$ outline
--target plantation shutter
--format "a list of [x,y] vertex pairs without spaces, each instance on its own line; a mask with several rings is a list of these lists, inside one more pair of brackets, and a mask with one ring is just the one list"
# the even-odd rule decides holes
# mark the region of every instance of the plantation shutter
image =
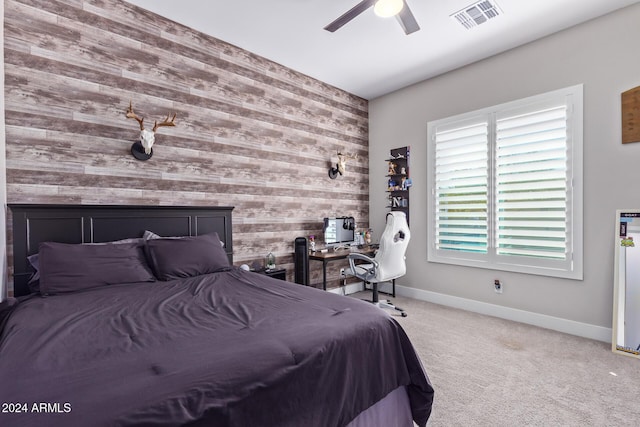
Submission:
[[517,114],[509,113],[498,115],[496,122],[495,194],[496,214],[495,242],[497,255],[510,255],[565,260],[568,253],[567,228],[568,209],[567,188],[568,157],[567,130],[567,107],[562,104]]
[[488,187],[489,183],[488,166],[488,122],[484,118],[471,123],[435,130],[435,220],[436,234],[435,245],[436,249],[483,253],[488,251]]
[[430,196],[428,211],[428,261],[442,263],[575,279],[582,279],[583,271],[583,148],[583,89],[581,85],[566,88],[430,122],[426,125],[429,144],[427,173],[429,178]]

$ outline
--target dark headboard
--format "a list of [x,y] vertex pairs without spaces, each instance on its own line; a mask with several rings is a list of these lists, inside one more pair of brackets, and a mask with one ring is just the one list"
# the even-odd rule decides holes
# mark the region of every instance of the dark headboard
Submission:
[[27,256],[37,253],[40,242],[51,241],[65,243],[97,243],[130,238],[141,237],[146,229],[162,236],[194,236],[213,232],[217,232],[225,247],[230,262],[233,263],[232,230],[232,207],[156,206],[84,205],[57,205],[9,204],[13,220],[14,297],[29,294],[27,283],[33,271],[28,263]]

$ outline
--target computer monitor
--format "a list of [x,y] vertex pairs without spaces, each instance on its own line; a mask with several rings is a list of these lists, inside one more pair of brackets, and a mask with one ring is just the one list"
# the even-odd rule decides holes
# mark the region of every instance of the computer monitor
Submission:
[[355,219],[352,217],[335,217],[333,218],[324,218],[324,223],[323,230],[325,243],[327,247],[345,246],[353,244],[355,240]]

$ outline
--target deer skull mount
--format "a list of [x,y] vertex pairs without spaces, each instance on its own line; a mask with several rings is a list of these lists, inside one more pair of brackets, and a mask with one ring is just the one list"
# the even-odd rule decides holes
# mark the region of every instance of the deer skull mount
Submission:
[[338,152],[338,161],[335,168],[330,166],[328,172],[330,179],[336,179],[339,174],[344,175],[346,168],[346,162],[348,158],[356,159],[358,155],[353,156]]
[[131,148],[131,153],[136,159],[144,161],[149,159],[153,156],[152,148],[155,141],[155,133],[158,128],[164,126],[175,126],[174,121],[176,117],[176,113],[170,118],[171,114],[167,115],[164,121],[159,123],[155,120],[152,130],[145,129],[143,123],[144,119],[135,114],[132,107],[132,102],[130,101],[129,107],[126,113],[126,117],[135,119],[140,124],[140,141],[134,143]]

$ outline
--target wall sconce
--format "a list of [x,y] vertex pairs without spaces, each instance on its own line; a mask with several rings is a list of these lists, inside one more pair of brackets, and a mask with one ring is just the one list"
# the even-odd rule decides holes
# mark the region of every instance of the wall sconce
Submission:
[[358,155],[352,156],[338,152],[337,153],[338,157],[338,161],[335,168],[331,166],[328,171],[328,176],[329,174],[330,179],[336,179],[339,174],[344,175],[346,168],[346,160],[349,158],[356,159]]
[[153,129],[150,131],[144,128],[143,123],[144,119],[136,115],[133,110],[131,100],[129,107],[126,113],[126,117],[135,119],[140,124],[140,141],[134,143],[131,147],[131,152],[134,157],[139,160],[145,161],[151,158],[153,154],[152,147],[155,141],[155,133],[158,128],[164,126],[175,126],[174,121],[177,113],[174,113],[172,118],[170,120],[170,113],[165,119],[165,120],[159,123],[155,120]]

